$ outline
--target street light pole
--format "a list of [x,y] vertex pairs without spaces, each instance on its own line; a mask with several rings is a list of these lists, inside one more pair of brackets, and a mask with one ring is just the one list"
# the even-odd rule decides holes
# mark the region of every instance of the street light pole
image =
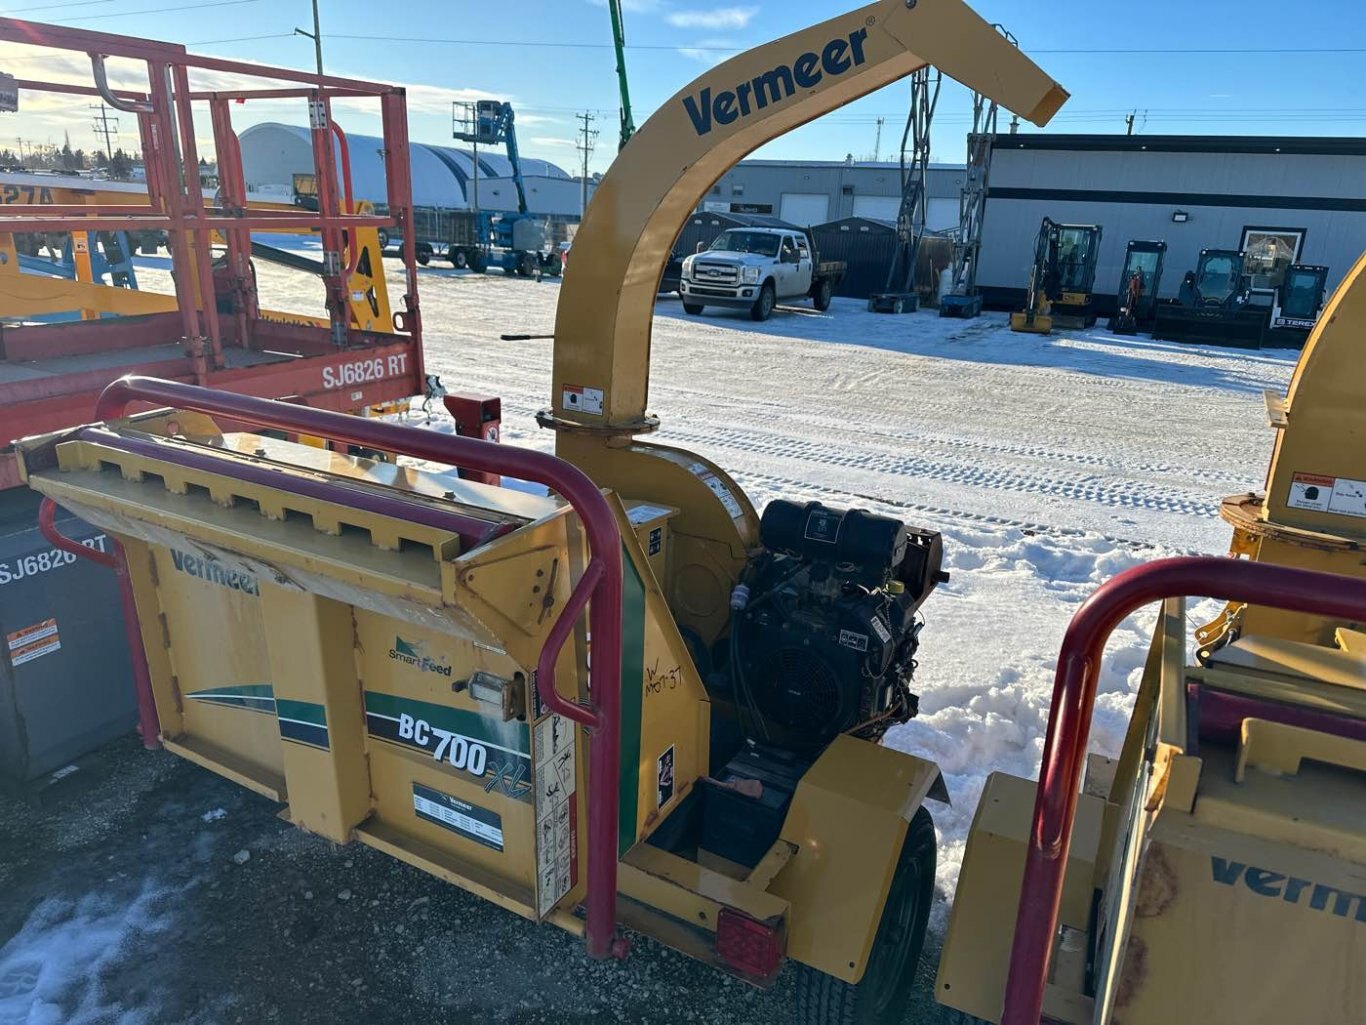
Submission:
[[312,0],[313,29],[311,33],[299,28],[294,29],[294,33],[313,40],[315,48],[317,75],[324,75],[320,26],[319,5],[319,0]]

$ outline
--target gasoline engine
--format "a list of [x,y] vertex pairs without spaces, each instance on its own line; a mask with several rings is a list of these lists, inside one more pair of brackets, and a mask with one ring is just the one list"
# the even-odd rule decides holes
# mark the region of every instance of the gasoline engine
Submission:
[[741,729],[750,740],[796,750],[820,748],[841,732],[876,739],[892,724],[908,720],[917,710],[917,697],[910,689],[921,623],[917,610],[937,584],[944,581],[941,535],[859,509],[836,510],[815,502],[803,505],[781,500],[770,503],[761,518],[761,551],[752,558],[732,596],[734,618],[725,663]]

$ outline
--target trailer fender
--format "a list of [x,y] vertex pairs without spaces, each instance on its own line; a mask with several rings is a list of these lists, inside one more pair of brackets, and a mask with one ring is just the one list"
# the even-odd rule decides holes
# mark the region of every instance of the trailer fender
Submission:
[[846,735],[837,738],[804,776],[797,789],[780,835],[799,850],[769,889],[791,903],[788,957],[853,985],[863,976],[910,820],[927,797],[947,803],[948,794],[939,769],[933,762]]

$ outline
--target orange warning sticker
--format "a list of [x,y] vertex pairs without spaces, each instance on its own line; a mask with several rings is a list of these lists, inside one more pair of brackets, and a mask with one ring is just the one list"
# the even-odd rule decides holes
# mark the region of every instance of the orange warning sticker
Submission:
[[14,632],[7,634],[7,649],[12,667],[16,667],[43,656],[60,650],[61,646],[57,622],[55,618],[49,618],[41,622]]
[[1335,477],[1304,473],[1295,473],[1292,479],[1296,482],[1302,483],[1306,485],[1314,485],[1332,488],[1336,481]]

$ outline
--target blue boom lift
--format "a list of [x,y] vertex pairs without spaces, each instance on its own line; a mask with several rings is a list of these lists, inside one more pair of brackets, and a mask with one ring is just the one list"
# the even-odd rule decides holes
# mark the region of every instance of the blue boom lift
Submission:
[[[547,252],[548,222],[546,217],[529,212],[515,130],[515,116],[511,103],[481,99],[467,117],[454,119],[453,137],[476,146],[476,168],[478,146],[505,145],[517,194],[517,212],[470,210],[453,213],[447,254],[452,266],[482,271],[497,265],[506,273],[527,277],[540,273],[558,276],[561,266],[558,254]],[[474,200],[478,201],[476,184]]]

